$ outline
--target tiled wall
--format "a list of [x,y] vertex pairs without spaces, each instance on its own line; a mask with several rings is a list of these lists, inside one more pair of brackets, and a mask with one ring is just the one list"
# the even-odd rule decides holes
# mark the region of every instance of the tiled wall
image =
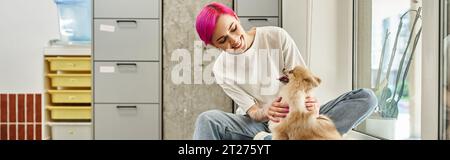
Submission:
[[42,94],[31,94],[0,94],[0,140],[41,140],[42,138]]

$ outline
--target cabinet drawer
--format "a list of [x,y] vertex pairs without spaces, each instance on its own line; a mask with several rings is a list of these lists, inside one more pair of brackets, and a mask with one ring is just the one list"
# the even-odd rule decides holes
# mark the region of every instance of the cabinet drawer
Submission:
[[160,66],[160,62],[132,62],[134,63],[126,62],[95,62],[95,68],[94,89],[95,103],[160,103],[160,93]]
[[280,5],[279,0],[235,0],[236,7],[236,11],[238,15],[239,16],[279,16],[279,9]]
[[100,20],[94,20],[94,60],[137,61],[160,61],[160,28],[158,20],[125,20],[105,19]]
[[156,140],[161,139],[160,108],[158,104],[116,104],[118,105],[110,104],[95,104],[94,108],[95,136],[95,140]]
[[51,101],[54,103],[92,103],[91,92],[90,90],[49,90],[48,93],[49,93],[51,97]]
[[242,26],[243,26],[245,30],[249,30],[253,27],[273,26],[279,26],[279,19],[277,18],[263,18],[260,17],[256,18],[240,18]]
[[51,128],[51,134],[52,140],[91,140],[93,139],[92,128],[92,123],[50,123],[49,125]]
[[68,106],[47,106],[47,108],[50,112],[50,116],[52,120],[90,120],[92,117],[92,107]]
[[91,69],[91,58],[87,57],[50,57],[48,58],[45,59],[49,62],[50,71],[90,71]]
[[48,74],[49,79],[50,78],[52,88],[53,87],[91,87],[91,74]]
[[97,18],[159,18],[160,6],[160,0],[94,0],[94,17]]

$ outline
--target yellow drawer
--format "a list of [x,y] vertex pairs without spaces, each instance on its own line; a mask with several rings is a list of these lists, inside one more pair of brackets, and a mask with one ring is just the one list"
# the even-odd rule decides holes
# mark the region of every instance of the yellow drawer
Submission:
[[89,90],[49,90],[48,93],[49,93],[51,97],[51,101],[54,103],[91,103],[91,91]]
[[91,71],[91,58],[87,57],[50,57],[45,59],[48,61],[49,61],[50,70],[53,71]]
[[50,78],[52,87],[91,87],[91,74],[48,74],[49,79]]
[[59,106],[49,106],[46,108],[50,111],[50,115],[51,119],[56,120],[90,120],[92,116],[92,108],[90,107],[70,106],[63,106],[65,107]]

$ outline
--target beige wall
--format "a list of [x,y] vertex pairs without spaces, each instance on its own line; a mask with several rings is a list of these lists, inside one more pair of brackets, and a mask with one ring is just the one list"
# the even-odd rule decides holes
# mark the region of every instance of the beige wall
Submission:
[[42,76],[43,70],[43,48],[50,39],[59,38],[58,21],[56,6],[52,0],[0,0],[0,17],[1,21],[0,30],[0,87],[0,93],[34,93],[41,92],[43,87],[43,80]]
[[[352,89],[352,0],[283,0],[283,26],[291,35],[296,42],[306,61],[310,54],[310,68],[323,79],[323,83],[316,92],[317,96],[322,103],[324,103]],[[309,49],[308,44],[309,39],[311,43]],[[313,22],[309,26],[308,22]],[[309,19],[307,15],[311,15]]]

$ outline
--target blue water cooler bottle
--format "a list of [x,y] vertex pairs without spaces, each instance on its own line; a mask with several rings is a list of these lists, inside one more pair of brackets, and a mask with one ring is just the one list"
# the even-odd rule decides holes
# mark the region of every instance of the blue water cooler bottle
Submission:
[[54,0],[57,6],[59,19],[60,38],[60,42],[67,44],[91,44],[92,22],[92,0]]

